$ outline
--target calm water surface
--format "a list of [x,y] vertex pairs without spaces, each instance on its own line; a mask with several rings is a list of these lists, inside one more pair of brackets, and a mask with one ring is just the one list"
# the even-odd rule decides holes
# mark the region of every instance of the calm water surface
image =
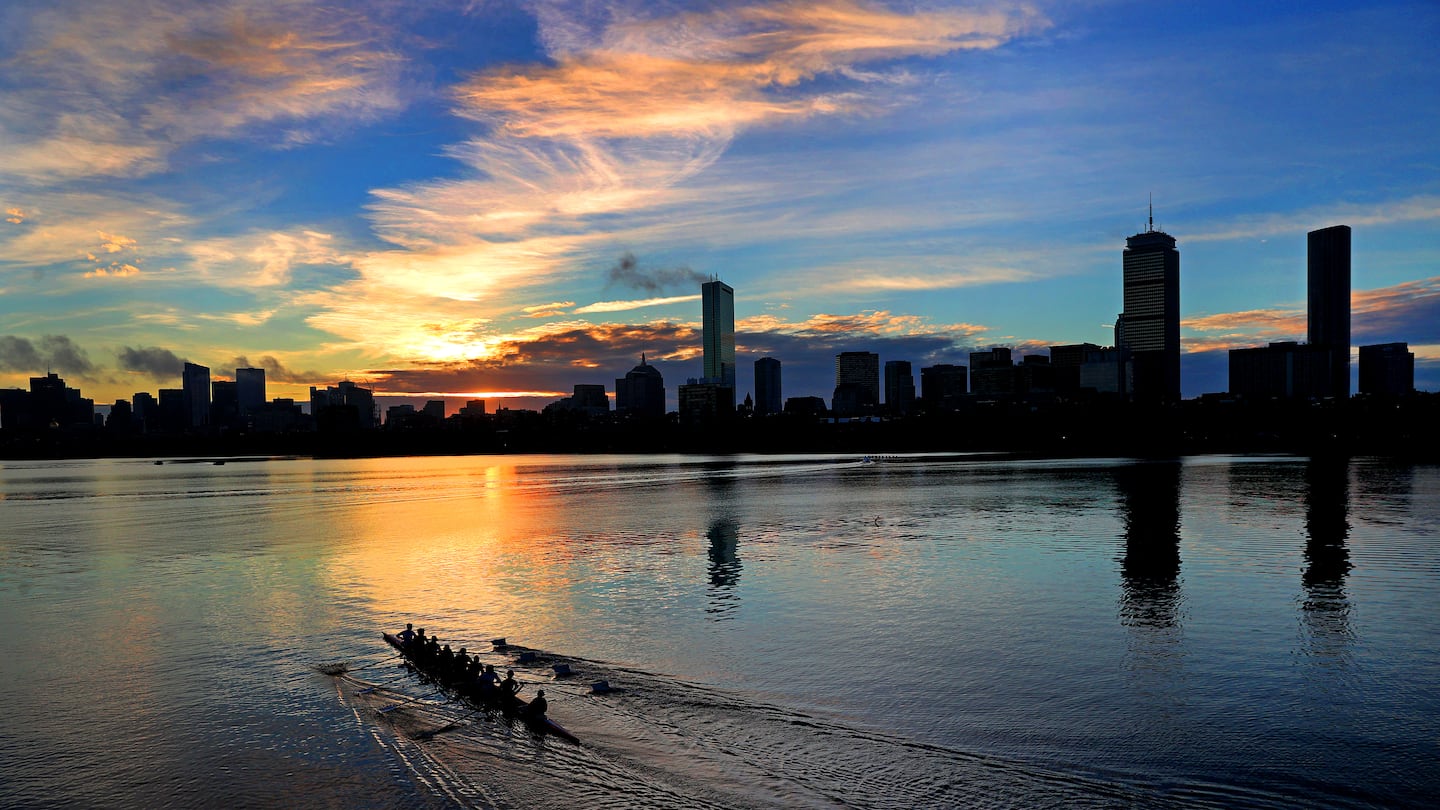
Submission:
[[[1205,457],[1173,462],[1076,461],[1020,462],[962,458],[523,456],[360,460],[285,459],[205,463],[102,461],[0,463],[0,620],[12,635],[0,662],[0,806],[662,807],[1427,806],[1440,790],[1440,469],[1370,460]],[[541,653],[516,675],[547,690],[553,716],[585,740],[579,748],[446,702],[388,658],[378,633],[409,620],[505,668],[513,660],[487,643],[497,635]],[[328,678],[315,665],[341,660],[352,672]],[[587,684],[603,677],[620,691],[591,697]],[[579,676],[553,680],[551,662],[569,662]]]

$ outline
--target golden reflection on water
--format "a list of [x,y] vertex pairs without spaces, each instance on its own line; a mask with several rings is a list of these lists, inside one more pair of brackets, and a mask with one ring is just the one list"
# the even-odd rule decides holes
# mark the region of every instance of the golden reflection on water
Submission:
[[[578,544],[563,542],[556,517],[567,498],[521,467],[502,458],[487,462],[446,460],[417,471],[414,479],[393,482],[388,497],[364,503],[344,511],[347,526],[331,527],[347,538],[330,561],[334,575],[361,586],[377,612],[414,621],[447,641],[474,644],[505,631],[504,617],[524,611],[527,624],[535,627],[537,605],[553,615],[541,625],[562,621],[575,580],[571,567],[580,553]],[[440,612],[432,617],[413,615],[420,604]]]

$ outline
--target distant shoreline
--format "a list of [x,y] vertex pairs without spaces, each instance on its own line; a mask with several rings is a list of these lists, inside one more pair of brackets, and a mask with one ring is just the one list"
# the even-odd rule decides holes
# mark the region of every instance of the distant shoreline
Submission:
[[1169,408],[1031,406],[1004,402],[950,413],[846,421],[794,415],[681,424],[673,415],[649,420],[506,412],[463,426],[450,424],[422,430],[368,430],[277,433],[181,434],[115,434],[100,428],[20,432],[0,430],[0,460],[52,460],[98,458],[160,459],[184,463],[244,461],[255,458],[346,458],[542,454],[661,454],[708,455],[817,453],[879,456],[922,453],[984,453],[1007,458],[1141,458],[1218,454],[1357,455],[1440,461],[1440,395],[1418,394],[1398,401],[1355,399],[1340,403],[1221,403],[1193,401]]

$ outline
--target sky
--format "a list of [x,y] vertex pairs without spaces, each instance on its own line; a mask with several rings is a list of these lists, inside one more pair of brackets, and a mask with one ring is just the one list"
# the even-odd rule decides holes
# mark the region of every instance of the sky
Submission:
[[645,355],[674,389],[701,372],[699,283],[715,276],[735,288],[740,398],[753,390],[753,360],[781,359],[784,396],[830,396],[836,353],[872,350],[884,360],[966,364],[968,351],[1003,344],[1031,354],[1065,343],[1113,344],[1125,237],[1146,229],[1149,210],[1180,249],[1183,395],[1226,390],[1226,349],[1305,338],[1305,232],[1340,223],[1353,227],[1353,343],[1409,342],[1419,389],[1440,391],[1440,4],[1432,2],[972,2],[443,2],[8,0],[0,19],[0,387],[28,387],[28,377],[54,371],[99,404],[179,385],[181,362],[198,362],[228,380],[236,367],[265,367],[271,396],[308,400],[308,388],[351,379],[386,401],[446,397],[450,413],[474,397],[497,407],[539,407],[583,384],[613,385]]

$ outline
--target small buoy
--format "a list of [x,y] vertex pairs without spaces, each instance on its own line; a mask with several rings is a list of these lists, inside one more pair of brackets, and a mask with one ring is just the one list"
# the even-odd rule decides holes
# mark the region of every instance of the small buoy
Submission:
[[591,689],[592,693],[599,694],[606,693],[612,690],[608,682],[608,681],[601,680],[591,684]]
[[505,637],[498,638],[491,639],[492,646],[499,648],[507,646],[507,641]]
[[530,663],[536,661],[536,654],[532,651],[520,652],[517,657],[517,663]]
[[567,664],[562,663],[558,663],[551,666],[557,677],[564,676],[572,675],[571,667]]

